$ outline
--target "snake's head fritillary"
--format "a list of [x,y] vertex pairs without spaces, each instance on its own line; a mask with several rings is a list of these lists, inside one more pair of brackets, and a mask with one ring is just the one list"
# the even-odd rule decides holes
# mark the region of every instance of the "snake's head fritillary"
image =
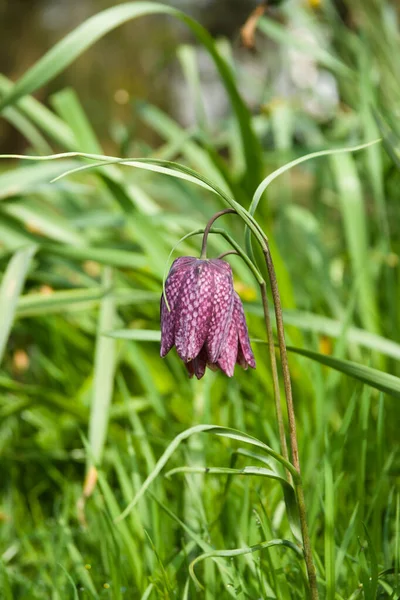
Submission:
[[175,344],[178,354],[185,364],[191,378],[194,374],[199,380],[204,374],[207,366],[214,370],[219,369],[231,377],[236,363],[247,369],[248,365],[255,369],[255,361],[249,339],[247,326],[241,301],[233,287],[232,270],[228,263],[220,259],[197,259],[193,257],[180,257],[173,262],[165,284],[165,295],[169,306],[162,295],[161,300],[161,356],[164,357]]

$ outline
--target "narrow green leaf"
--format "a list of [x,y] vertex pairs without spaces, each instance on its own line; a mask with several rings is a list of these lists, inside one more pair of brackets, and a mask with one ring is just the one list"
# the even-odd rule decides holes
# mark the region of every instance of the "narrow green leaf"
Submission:
[[11,198],[19,195],[33,192],[38,190],[39,186],[48,185],[53,179],[67,170],[76,168],[79,163],[75,161],[60,161],[60,162],[40,164],[40,163],[31,166],[19,167],[0,174],[0,200],[7,198]]
[[372,600],[376,598],[378,589],[378,582],[379,574],[378,561],[372,539],[364,522],[363,524],[364,531],[367,539],[368,545],[368,556],[370,565],[369,578],[370,591]]
[[298,543],[302,544],[302,538],[299,520],[296,497],[294,489],[290,483],[276,471],[261,467],[247,466],[241,469],[220,467],[191,467],[186,466],[174,468],[166,473],[164,477],[169,477],[175,474],[182,473],[193,473],[235,476],[235,475],[250,476],[262,476],[279,482],[282,488],[290,527],[293,534]]
[[58,244],[45,243],[40,245],[40,252],[80,261],[92,260],[103,264],[122,268],[141,269],[146,269],[147,265],[147,259],[143,255],[136,252],[130,252],[113,248],[95,247],[76,247]]
[[[373,387],[391,395],[400,398],[400,378],[371,367],[366,366],[358,363],[321,354],[305,349],[288,346],[289,351],[302,355],[361,381]],[[140,341],[157,342],[161,340],[161,335],[159,331],[148,330],[126,329],[107,332],[106,335],[122,339],[127,339]],[[267,343],[262,340],[255,339],[250,340],[255,343]]]
[[160,342],[161,338],[161,333],[157,330],[131,329],[122,329],[124,330],[105,331],[104,335],[111,338],[138,341],[156,342]]
[[[262,196],[270,184],[278,177],[292,168],[306,161],[324,156],[333,156],[353,152],[367,148],[372,145],[380,142],[382,140],[379,139],[353,147],[343,148],[336,148],[314,152],[298,158],[282,166],[269,175],[260,183],[255,192],[248,210],[251,216],[254,216]],[[252,255],[250,232],[246,227],[245,237],[246,239],[246,248],[250,256]]]
[[[203,537],[189,527],[185,522],[181,520],[170,510],[166,504],[162,502],[149,491],[149,496],[159,505],[166,514],[178,524],[199,547],[206,552],[210,552],[214,550],[210,543],[204,540]],[[228,563],[220,562],[216,557],[216,561],[220,574],[222,580],[227,593],[233,598],[237,598],[237,594],[233,588],[232,583],[234,579],[232,566]]]
[[297,554],[298,557],[303,558],[302,550],[294,543],[283,539],[275,539],[268,541],[259,543],[249,547],[230,550],[216,550],[202,554],[194,559],[190,565],[189,570],[192,578],[200,589],[204,589],[202,585],[197,578],[194,571],[195,565],[199,562],[209,558],[232,558],[255,552],[269,548],[279,546],[287,547]]
[[2,361],[3,355],[12,326],[19,297],[22,291],[27,273],[31,264],[32,259],[37,249],[37,246],[31,245],[16,252],[9,262],[1,283],[0,292],[0,364]]
[[64,572],[68,580],[71,585],[71,590],[73,598],[73,600],[79,600],[79,597],[76,585],[70,574],[68,572],[64,567],[63,565],[59,563],[58,565]]
[[[76,150],[76,141],[72,132],[66,123],[60,119],[51,111],[37,100],[30,96],[26,96],[18,101],[15,106],[15,110],[36,125],[42,131],[48,135],[62,147],[68,150]],[[0,97],[10,95],[15,85],[8,79],[4,75],[0,74]]]
[[379,333],[375,295],[375,282],[372,277],[369,247],[368,221],[362,191],[360,178],[353,158],[348,153],[339,155],[332,155],[331,160],[335,176],[347,244],[357,291],[360,316],[364,328],[375,333]]
[[78,289],[62,291],[53,291],[50,295],[39,293],[31,293],[20,296],[16,311],[16,317],[20,318],[30,316],[45,314],[73,309],[78,304],[86,304],[100,299],[108,292],[100,287],[85,289]]
[[84,111],[76,93],[72,88],[66,88],[51,97],[52,104],[56,109],[64,122],[69,123],[76,140],[76,148],[82,151],[94,153],[102,153],[102,149],[100,144]]
[[[77,289],[62,291],[53,291],[50,295],[39,293],[30,293],[20,297],[16,312],[16,317],[21,318],[46,314],[52,314],[66,311],[85,310],[89,307],[96,306],[106,294],[112,297],[116,306],[129,305],[140,305],[144,303],[148,303],[159,304],[160,296],[157,292],[149,292],[144,290],[124,289],[107,290],[100,287],[94,287],[86,289]],[[110,332],[110,337],[113,337],[114,332]],[[105,331],[102,335],[108,335]]]
[[196,48],[191,45],[185,44],[181,44],[178,49],[177,54],[191,94],[191,102],[194,106],[194,110],[198,127],[205,132],[207,119],[203,100],[202,96],[201,83],[198,66]]
[[30,229],[44,237],[74,246],[85,246],[85,237],[64,217],[59,215],[56,211],[50,210],[48,206],[44,203],[39,201],[35,198],[28,198],[26,199],[3,203],[0,207],[1,213],[8,215],[20,222],[29,230]]
[[400,378],[371,367],[366,366],[358,363],[321,354],[304,349],[292,347],[287,347],[289,351],[302,355],[343,373],[351,377],[361,381],[377,389],[395,397],[400,398]]
[[6,567],[2,559],[0,557],[0,578],[1,584],[2,600],[13,600],[13,595],[9,579],[7,572]]
[[44,55],[37,63],[27,71],[0,103],[0,111],[24,96],[33,92],[51,80],[68,66],[87,49],[107,33],[132,19],[149,14],[168,14],[175,17],[184,22],[188,26],[211,55],[223,81],[231,101],[241,129],[242,142],[246,156],[248,174],[257,182],[261,169],[261,147],[252,129],[250,114],[239,95],[231,69],[219,53],[211,36],[201,25],[183,13],[169,6],[158,3],[140,1],[124,3],[105,10],[90,18],[69,34]]
[[334,526],[335,521],[334,490],[334,485],[331,460],[329,456],[324,460],[324,481],[325,485],[324,504],[325,526],[324,534],[325,558],[326,597],[326,600],[335,600],[335,549]]
[[37,127],[24,115],[14,107],[4,109],[3,116],[17,131],[19,131],[30,144],[34,152],[40,154],[48,154],[53,150]]
[[56,160],[63,158],[80,157],[102,162],[86,165],[70,170],[55,178],[53,182],[57,181],[63,177],[86,170],[109,165],[120,164],[151,171],[167,175],[188,181],[206,189],[218,195],[226,204],[235,209],[244,222],[251,230],[260,243],[263,245],[265,241],[265,235],[255,219],[235,200],[229,196],[212,182],[197,172],[181,164],[165,160],[149,159],[124,159],[99,155],[77,152],[68,152],[41,157],[37,156],[33,157],[29,156],[13,155],[0,155],[0,158],[22,158],[26,160],[35,160],[39,161]]
[[276,480],[285,485],[292,487],[285,479],[273,470],[262,467],[247,466],[241,469],[221,467],[181,466],[183,467],[177,467],[165,473],[165,477],[169,478],[173,475],[180,473],[193,473],[221,475],[227,475],[260,476]]
[[294,467],[280,455],[271,448],[259,440],[242,432],[229,428],[211,425],[197,425],[182,432],[174,438],[158,461],[154,469],[149,475],[130,503],[116,520],[118,522],[126,517],[151,484],[160,473],[172,455],[182,442],[191,436],[198,433],[209,433],[247,443],[260,448],[280,462],[292,473],[294,479],[298,479],[298,474]]
[[[116,318],[114,301],[111,297],[105,296],[101,303],[98,326],[94,365],[93,387],[88,439],[91,451],[91,457],[96,465],[100,465],[107,434],[110,407],[112,399],[114,375],[116,360],[116,342],[102,335],[103,331],[113,327]],[[102,285],[106,288],[112,286],[112,272],[110,268],[105,268]]]
[[229,188],[219,169],[218,170],[205,151],[194,141],[188,138],[187,132],[183,129],[171,118],[156,107],[146,104],[141,104],[138,109],[140,116],[148,126],[149,126],[167,141],[176,143],[181,139],[180,150],[184,158],[201,173],[207,175],[220,188],[226,193],[231,193]]
[[398,169],[400,169],[400,140],[398,134],[391,128],[383,117],[379,112],[375,111],[374,114],[379,130],[383,140],[383,145],[386,151]]

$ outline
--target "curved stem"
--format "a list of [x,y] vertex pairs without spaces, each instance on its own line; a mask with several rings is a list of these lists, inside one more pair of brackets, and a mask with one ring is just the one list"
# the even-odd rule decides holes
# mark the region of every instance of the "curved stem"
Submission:
[[217,257],[219,260],[223,259],[227,256],[231,255],[235,255],[240,256],[239,252],[238,252],[235,250],[232,250],[224,252]]
[[208,235],[214,222],[220,217],[224,215],[233,213],[237,214],[236,210],[232,208],[228,208],[230,209],[225,209],[218,212],[213,215],[207,224],[206,229],[205,227],[204,234],[202,244],[200,259],[206,259],[207,245]]
[[[266,243],[263,250],[270,281],[274,305],[283,376],[288,416],[290,440],[293,464],[299,475],[301,474],[299,456],[295,416],[290,375],[286,347],[282,311],[280,297],[276,275],[268,243]],[[306,516],[306,510],[303,486],[300,477],[299,481],[295,483],[300,521],[303,540],[304,554],[310,588],[311,600],[319,600],[317,584],[316,571],[313,562],[311,544]]]
[[[272,328],[268,305],[268,301],[266,289],[266,283],[258,271],[254,272],[254,265],[243,251],[244,250],[232,250],[225,252],[218,256],[219,259],[229,255],[237,255],[241,257],[251,269],[255,275],[260,287],[268,344],[271,367],[273,386],[273,390],[276,414],[278,425],[281,452],[285,460],[289,461],[288,449],[286,439],[280,395],[278,372],[275,351]],[[289,483],[293,483],[292,473],[286,468],[286,472]],[[239,249],[235,241],[229,238],[230,243]],[[215,230],[211,232],[217,232]]]
[[[278,425],[281,450],[283,457],[287,460],[289,460],[287,443],[286,439],[280,395],[279,382],[273,335],[271,322],[268,305],[268,300],[266,290],[266,284],[264,280],[260,285],[265,324],[266,326],[272,377],[276,414]],[[289,483],[293,483],[292,475],[287,469],[286,471]]]

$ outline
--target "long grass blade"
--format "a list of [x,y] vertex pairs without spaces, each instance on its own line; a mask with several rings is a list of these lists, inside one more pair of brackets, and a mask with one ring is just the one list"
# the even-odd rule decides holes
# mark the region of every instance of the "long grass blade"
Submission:
[[259,551],[269,548],[279,546],[289,547],[298,557],[303,557],[303,553],[297,545],[287,540],[281,539],[275,539],[268,541],[259,543],[247,548],[239,548],[231,550],[217,550],[205,553],[199,556],[190,564],[189,569],[192,578],[200,589],[204,589],[204,588],[195,575],[194,567],[199,562],[211,558],[232,558]]
[[292,474],[295,480],[298,476],[298,474],[294,467],[280,455],[267,445],[253,437],[239,431],[225,427],[210,425],[198,425],[184,431],[174,438],[158,461],[153,471],[150,473],[140,489],[126,508],[116,520],[117,522],[125,518],[143,495],[151,484],[157,477],[165,466],[173,454],[182,442],[197,433],[209,433],[247,443],[260,448],[284,465]]
[[92,17],[78,27],[57,44],[42,58],[22,76],[12,89],[0,103],[0,111],[24,96],[30,94],[50,81],[72,63],[76,58],[107,33],[121,25],[137,17],[153,14],[167,14],[175,17],[182,21],[189,27],[209,53],[213,59],[226,88],[239,123],[249,176],[257,182],[261,171],[261,154],[260,145],[252,129],[250,114],[237,90],[232,71],[220,54],[210,34],[198,23],[183,13],[169,6],[158,3],[140,2],[128,2],[105,10]]
[[[101,332],[112,327],[115,322],[115,304],[113,298],[106,296],[101,303],[97,335],[94,365],[93,391],[89,427],[89,443],[92,459],[96,465],[100,464],[103,453],[107,434],[110,406],[112,402],[114,374],[116,362],[116,343],[113,339],[104,337]],[[103,287],[107,288],[112,285],[112,270],[107,267],[104,272],[103,281]]]
[[31,264],[32,259],[37,249],[37,246],[31,245],[16,252],[9,262],[5,271],[0,288],[0,313],[1,317],[0,324],[0,363],[1,363],[12,326],[19,297],[22,291],[27,274]]

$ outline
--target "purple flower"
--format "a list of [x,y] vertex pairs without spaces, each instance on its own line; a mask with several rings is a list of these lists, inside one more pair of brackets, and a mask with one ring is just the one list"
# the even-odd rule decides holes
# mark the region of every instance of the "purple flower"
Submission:
[[161,299],[161,356],[164,357],[174,345],[180,358],[184,361],[190,377],[194,375],[199,379],[204,375],[207,366],[213,370],[220,369],[231,378],[236,362],[245,369],[249,366],[255,369],[255,361],[249,339],[247,326],[241,300],[233,288],[232,271],[228,263],[220,259],[204,260],[191,257],[180,257],[174,261],[165,283],[165,292],[170,311],[167,307],[163,295]]

